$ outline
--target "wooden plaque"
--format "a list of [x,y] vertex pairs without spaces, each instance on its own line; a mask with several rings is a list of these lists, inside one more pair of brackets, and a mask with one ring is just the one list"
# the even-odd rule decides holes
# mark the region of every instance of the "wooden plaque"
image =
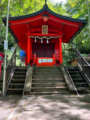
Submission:
[[48,25],[42,25],[42,34],[48,34]]

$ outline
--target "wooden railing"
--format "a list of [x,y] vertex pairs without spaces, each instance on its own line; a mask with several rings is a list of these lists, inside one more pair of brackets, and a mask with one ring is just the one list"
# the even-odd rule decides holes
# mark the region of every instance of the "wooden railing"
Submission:
[[82,56],[79,52],[78,50],[74,49],[76,53],[76,56],[77,64],[80,68],[84,75],[87,79],[90,84],[90,65]]
[[16,66],[16,51],[18,46],[17,45],[12,55],[11,59],[8,64],[6,70],[6,81],[5,79],[6,86],[5,89],[6,87],[5,94],[7,90],[12,78],[13,77]]

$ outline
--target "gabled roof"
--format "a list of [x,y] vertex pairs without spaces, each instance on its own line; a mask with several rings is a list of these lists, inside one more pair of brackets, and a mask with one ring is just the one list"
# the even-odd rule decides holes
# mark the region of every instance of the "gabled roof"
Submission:
[[[27,27],[26,23],[28,23],[29,27],[31,31],[31,34],[32,32],[33,34],[32,29],[38,28],[41,29],[41,27],[44,23],[42,18],[44,15],[50,18],[48,19],[47,23],[49,27],[50,30],[52,28],[57,30],[58,31],[54,34],[58,33],[57,34],[61,31],[63,34],[62,42],[67,43],[72,41],[79,33],[85,26],[87,24],[87,20],[74,19],[72,18],[63,16],[56,13],[50,10],[46,4],[45,4],[43,8],[37,12],[27,15],[15,17],[10,17],[9,20],[9,29],[11,33],[14,37],[16,42],[23,42],[21,41],[25,42],[27,38],[26,39]],[[3,21],[5,25],[6,23],[6,18],[3,18]]]

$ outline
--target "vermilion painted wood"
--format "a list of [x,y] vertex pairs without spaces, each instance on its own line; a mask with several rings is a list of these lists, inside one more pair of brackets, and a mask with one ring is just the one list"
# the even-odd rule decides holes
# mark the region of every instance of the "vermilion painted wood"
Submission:
[[[31,63],[30,62],[30,57],[31,59],[30,52],[31,52],[30,49],[30,37],[28,37],[27,44],[27,64]],[[28,34],[29,36],[29,31]]]
[[32,53],[35,54],[36,52],[36,56],[39,57],[52,57],[52,54],[55,54],[55,43],[48,43],[50,44],[44,43],[32,43]]
[[59,54],[60,60],[60,64],[62,64],[62,58],[63,60],[62,55],[62,37],[59,37]]
[[[38,27],[40,28],[30,29],[30,33],[34,33],[37,32],[41,33],[42,31],[42,27]],[[48,31],[54,33],[58,33],[59,31],[59,29],[57,29],[49,28]]]
[[1,79],[1,68],[3,62],[4,64],[4,59],[3,59],[5,55],[4,54],[0,52],[0,58],[1,56],[0,65],[0,81]]
[[60,61],[59,58],[60,58],[59,55],[59,39],[56,39],[55,44],[55,59],[56,61]]
[[[27,40],[25,33],[27,33],[27,27],[26,23],[27,21],[30,27],[30,33],[31,31],[31,30],[36,29],[39,27],[41,27],[44,23],[44,19],[43,21],[42,15],[46,13],[47,14],[49,15],[49,20],[48,18],[47,24],[48,26],[53,28],[56,29],[58,35],[58,29],[59,31],[62,26],[62,23],[64,23],[63,32],[64,36],[63,34],[62,42],[63,42],[67,43],[71,38],[77,31],[80,27],[78,26],[81,25],[82,25],[82,23],[74,22],[62,19],[59,18],[52,15],[47,12],[43,12],[42,14],[32,17],[24,19],[16,20],[8,21],[12,24],[10,26],[12,30],[13,30],[19,41],[22,41],[22,38],[24,42],[25,40],[26,42],[26,38]],[[21,35],[23,34],[23,38],[22,37]],[[34,33],[36,32],[34,31],[33,31]],[[21,32],[20,34],[18,33]],[[67,32],[68,30],[68,34]]]
[[3,59],[5,55],[4,54],[0,52],[0,56],[2,57],[0,61],[2,64],[4,61],[4,59]]
[[51,34],[47,34],[37,33],[30,33],[30,36],[60,36],[60,34],[53,34],[55,33]]

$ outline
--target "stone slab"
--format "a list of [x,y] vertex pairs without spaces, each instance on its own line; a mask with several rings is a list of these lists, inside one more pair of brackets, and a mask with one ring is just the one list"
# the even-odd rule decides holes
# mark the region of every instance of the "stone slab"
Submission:
[[31,92],[31,88],[32,80],[33,68],[34,67],[29,67],[28,70],[26,82],[25,87],[25,92]]

